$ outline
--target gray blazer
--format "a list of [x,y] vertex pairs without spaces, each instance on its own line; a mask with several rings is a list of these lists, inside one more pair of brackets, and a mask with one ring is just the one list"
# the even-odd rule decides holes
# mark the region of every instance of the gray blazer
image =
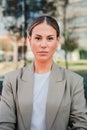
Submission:
[[[83,78],[80,76],[70,71],[57,66],[53,62],[52,71],[50,77],[50,81],[48,93],[46,111],[46,130],[67,130],[68,126],[69,126],[74,130],[87,130],[87,114],[86,116],[87,111],[86,102],[84,96],[83,82]],[[33,95],[33,90],[34,72],[34,68],[32,63],[29,67],[27,67],[23,68],[23,72],[21,72],[21,70],[14,71],[7,74],[6,73],[5,79],[3,85],[3,89],[0,106],[0,130],[30,130],[31,119],[32,115]],[[18,127],[19,128],[15,128],[16,122]]]

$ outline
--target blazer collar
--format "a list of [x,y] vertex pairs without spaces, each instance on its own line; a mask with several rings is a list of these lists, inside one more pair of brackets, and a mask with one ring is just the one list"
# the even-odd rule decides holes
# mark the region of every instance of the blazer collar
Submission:
[[63,77],[62,72],[60,67],[57,66],[59,65],[57,65],[53,62],[52,66],[51,77],[50,78],[55,80],[53,81],[62,81],[63,79]]
[[[34,74],[34,63],[33,63],[27,67],[24,67],[23,71],[22,80],[27,81],[29,82],[29,78],[30,80]],[[51,75],[51,80],[53,77],[55,81],[61,81],[63,76],[61,73],[61,71],[59,67],[58,68],[58,64],[57,66],[53,61]],[[57,75],[59,76],[56,76]]]
[[21,78],[22,80],[27,82],[31,82],[33,79],[32,80],[34,73],[34,64],[32,62],[28,67],[24,67],[23,69],[23,73]]

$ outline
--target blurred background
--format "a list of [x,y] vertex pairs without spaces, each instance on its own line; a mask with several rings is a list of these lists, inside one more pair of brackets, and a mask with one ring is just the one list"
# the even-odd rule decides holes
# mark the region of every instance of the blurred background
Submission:
[[38,16],[46,14],[51,16],[55,18],[57,21],[60,27],[61,35],[61,39],[60,44],[57,49],[53,57],[55,62],[60,66],[62,66],[68,69],[70,69],[83,76],[84,80],[84,85],[86,96],[87,94],[87,0],[0,0],[0,90],[1,90],[4,77],[5,74],[10,71],[21,68],[21,67],[29,65],[32,61],[34,56],[33,55],[28,42],[27,37],[27,30],[28,26],[32,21],[34,19]]

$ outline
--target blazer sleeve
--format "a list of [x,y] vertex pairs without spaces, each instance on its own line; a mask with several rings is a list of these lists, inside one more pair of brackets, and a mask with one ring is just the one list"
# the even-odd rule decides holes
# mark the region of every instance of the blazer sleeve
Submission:
[[15,105],[13,93],[12,86],[10,80],[9,81],[8,76],[5,76],[4,82],[3,83],[3,87],[1,99],[0,106],[0,130],[15,130],[16,119],[15,112]]
[[72,98],[71,110],[70,115],[70,120],[71,126],[73,130],[87,130],[87,109],[86,102],[84,94],[84,93],[83,78],[81,77],[77,79],[77,82],[75,79],[75,83],[73,80],[74,83]]

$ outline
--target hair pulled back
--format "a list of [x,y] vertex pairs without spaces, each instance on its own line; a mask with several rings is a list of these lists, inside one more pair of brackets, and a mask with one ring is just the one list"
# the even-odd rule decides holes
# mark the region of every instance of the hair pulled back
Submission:
[[36,18],[31,24],[28,28],[28,33],[31,37],[33,28],[40,24],[45,22],[49,25],[53,27],[56,31],[57,33],[57,38],[60,34],[60,31],[59,26],[56,20],[50,16],[40,16]]

